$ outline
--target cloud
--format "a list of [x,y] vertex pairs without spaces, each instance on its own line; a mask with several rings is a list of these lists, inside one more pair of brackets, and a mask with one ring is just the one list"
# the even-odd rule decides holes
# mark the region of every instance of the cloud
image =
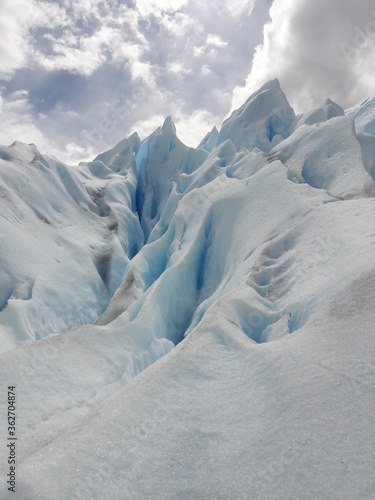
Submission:
[[181,109],[179,110],[175,110],[173,114],[176,127],[176,131],[179,138],[188,146],[196,147],[201,141],[208,131],[212,129],[214,125],[219,126],[222,118],[204,109],[197,109],[191,114],[184,113]]
[[346,108],[374,93],[375,75],[374,57],[375,43],[375,8],[372,0],[332,0],[328,2],[324,0],[275,0],[270,11],[271,22],[264,27],[264,39],[254,55],[252,67],[244,86],[237,86],[233,94],[232,109],[238,107],[246,97],[268,80],[278,77],[288,98],[297,111],[304,111],[318,105],[328,95]]
[[[41,151],[54,154],[70,162],[79,161],[107,149],[138,128],[141,136],[152,132],[151,128],[161,124],[165,116],[172,115],[184,140],[190,144],[196,144],[214,124],[218,125],[230,109],[233,88],[243,83],[249,71],[254,47],[261,42],[263,25],[268,15],[268,8],[272,0],[264,0],[257,2],[220,0],[214,9],[211,3],[198,0],[81,0],[48,1],[42,0],[2,0],[0,10],[1,18],[10,29],[2,53],[0,44],[0,60],[3,108],[0,126],[0,143],[11,142],[15,139],[37,143]],[[15,49],[10,58],[7,51]]]
[[[40,129],[36,126],[32,111],[32,107],[28,100],[28,91],[18,91],[11,94],[8,98],[4,98],[0,92],[0,111],[2,119],[2,144],[9,145],[21,137],[24,143],[36,143],[41,151],[48,151],[49,154],[58,156],[62,151],[53,140],[47,138]],[[65,156],[66,160],[69,161],[68,155]]]
[[204,64],[201,69],[200,73],[205,77],[212,75],[212,72],[209,66],[210,65]]
[[211,46],[219,48],[221,48],[225,47],[229,44],[223,40],[219,35],[213,34],[208,34],[207,37],[206,42],[206,46]]
[[203,32],[203,27],[200,23],[193,19],[188,15],[181,12],[171,14],[169,13],[165,13],[162,15],[159,14],[158,21],[163,31],[175,37],[181,38],[187,36],[191,37]]
[[151,15],[161,16],[161,14],[166,12],[171,13],[179,11],[183,7],[188,5],[188,0],[137,0],[137,9],[141,17],[147,17]]
[[[137,28],[140,12],[113,1],[94,0],[79,2],[67,0],[61,5],[55,3],[35,0],[3,0],[0,5],[0,25],[2,36],[0,43],[0,78],[10,78],[18,68],[41,68],[51,71],[63,70],[86,76],[90,76],[109,59],[121,63],[127,62],[135,78],[150,78],[147,62],[143,61],[143,56],[148,47],[148,43]],[[143,3],[152,5],[152,1]]]
[[0,78],[5,79],[9,79],[16,69],[20,68],[26,63],[28,51],[28,45],[27,41],[31,15],[35,6],[34,0],[2,0],[0,3],[0,31],[1,35],[0,40]]
[[79,4],[73,3],[70,11],[67,5],[61,15],[64,19],[63,30],[54,28],[41,36],[50,43],[46,46],[38,43],[34,49],[34,63],[50,71],[63,70],[86,76],[90,76],[108,60],[121,66],[127,65],[133,78],[148,81],[153,84],[152,72],[147,62],[142,59],[148,47],[147,41],[135,28],[139,18],[138,12],[120,7],[112,11],[108,8],[108,4],[97,0],[91,4]]
[[234,18],[238,18],[244,15],[250,15],[255,5],[255,0],[219,0],[219,6],[224,13],[228,14]]
[[160,126],[162,126],[165,117],[162,115],[153,115],[147,119],[138,121],[134,124],[132,129],[134,133],[136,131],[142,140],[146,138]]

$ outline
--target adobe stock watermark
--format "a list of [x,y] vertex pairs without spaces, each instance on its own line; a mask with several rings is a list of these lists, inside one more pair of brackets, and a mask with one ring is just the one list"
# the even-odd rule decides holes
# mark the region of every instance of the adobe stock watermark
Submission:
[[100,119],[96,127],[90,130],[84,129],[81,134],[86,142],[91,146],[96,145],[104,141],[105,136],[113,134],[120,125],[122,120],[128,116],[138,105],[146,100],[150,92],[142,85],[135,85],[130,92],[130,96],[123,94],[109,107],[106,118]]
[[375,42],[375,10],[371,10],[370,14],[372,18],[371,20],[367,22],[363,29],[357,26],[353,27],[354,35],[351,43],[343,42],[340,43],[340,48],[343,55],[348,63],[352,63],[359,55],[362,50],[367,47],[371,40]]

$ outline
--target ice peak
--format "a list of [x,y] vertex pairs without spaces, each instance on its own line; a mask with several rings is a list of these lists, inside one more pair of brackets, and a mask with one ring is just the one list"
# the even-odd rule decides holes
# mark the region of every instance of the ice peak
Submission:
[[344,116],[345,112],[343,108],[338,104],[328,97],[327,97],[319,107],[323,109],[327,119],[334,118],[332,117],[339,116]]
[[336,104],[333,100],[328,97],[322,102],[322,103],[320,107],[324,107],[330,105],[334,105]]
[[171,191],[173,183],[179,179],[182,173],[189,174],[198,168],[203,162],[207,156],[207,152],[188,147],[180,141],[176,134],[176,129],[171,117],[169,115],[165,120],[163,126],[157,130],[142,142],[137,157],[137,161],[139,172],[139,181],[137,189],[137,205],[142,227],[147,241],[147,239],[152,229],[158,221],[164,209]]
[[272,141],[276,135],[279,139],[288,137],[290,127],[295,117],[294,111],[289,104],[277,78],[268,82],[257,91],[251,95],[241,107],[233,112],[231,116],[224,122],[218,138],[217,144],[219,144],[227,139],[231,139],[238,151],[245,147],[250,150],[255,147],[266,152],[270,150]]
[[161,130],[165,132],[168,132],[174,135],[176,135],[176,128],[171,116],[170,114],[165,120],[162,126]]
[[283,92],[279,81],[277,77],[273,79],[268,81],[264,84],[255,92],[248,98],[246,102],[251,99],[254,95],[259,94],[266,91],[270,91]]
[[211,130],[212,131],[208,132],[202,140],[197,147],[197,149],[202,149],[210,153],[214,148],[217,144],[217,140],[219,135],[219,131],[215,125]]
[[128,138],[122,140],[112,148],[100,154],[96,157],[94,161],[102,161],[105,165],[111,162],[111,159],[115,157],[118,158],[124,158],[131,154],[135,154],[138,152],[140,145],[140,139],[137,133],[135,132]]

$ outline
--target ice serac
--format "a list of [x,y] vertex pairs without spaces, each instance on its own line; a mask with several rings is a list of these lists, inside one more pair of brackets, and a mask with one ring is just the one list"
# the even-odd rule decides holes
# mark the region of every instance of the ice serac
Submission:
[[375,97],[371,97],[362,102],[362,103],[347,110],[346,111],[346,115],[353,116],[356,126],[357,132],[366,134],[375,135]]
[[329,98],[327,98],[321,105],[320,107],[323,111],[325,115],[327,120],[328,120],[334,117],[340,116],[344,116],[345,113],[343,108],[338,104]]
[[373,97],[367,99],[360,104],[346,111],[346,114],[353,117],[355,124],[357,138],[361,146],[364,165],[371,176],[375,179],[375,98]]
[[230,138],[239,152],[243,148],[250,150],[255,147],[263,151],[268,152],[276,144],[288,136],[291,125],[295,119],[295,115],[284,94],[277,79],[267,83],[256,92],[237,110],[224,122],[218,137],[217,144],[221,143]]
[[137,193],[137,203],[139,216],[146,240],[161,216],[172,189],[173,183],[177,181],[182,174],[191,174],[201,165],[206,158],[208,153],[203,150],[198,150],[186,146],[177,138],[175,125],[169,116],[161,128],[157,129],[153,134],[143,141],[137,155],[137,161],[140,172]]
[[361,146],[363,163],[366,168],[368,172],[372,177],[375,181],[375,136],[371,134],[359,133],[357,136],[358,141]]
[[214,148],[217,144],[219,133],[215,125],[210,132],[206,134],[206,135],[202,140],[197,147],[197,149],[202,149],[210,153]]
[[8,147],[0,147],[0,184],[1,228],[0,305],[1,313],[0,350],[5,350],[56,332],[62,332],[83,324],[92,323],[107,307],[113,294],[121,283],[129,261],[143,244],[143,235],[136,211],[135,195],[137,180],[135,154],[139,146],[139,138],[132,136],[111,150],[99,156],[92,162],[72,167],[40,153],[35,146],[17,142]]
[[335,117],[342,116],[346,115],[343,108],[328,97],[319,107],[306,113],[303,113],[297,116],[292,125],[290,131],[291,134],[293,132],[298,128],[304,125],[314,125],[319,123],[323,123]]
[[324,189],[336,197],[349,198],[374,194],[374,188],[372,180],[363,163],[361,148],[356,136],[353,118],[346,116],[339,116],[322,123],[299,127],[292,135],[274,148],[268,157],[270,161],[278,159],[288,168],[288,178],[296,182],[305,182],[315,188]]

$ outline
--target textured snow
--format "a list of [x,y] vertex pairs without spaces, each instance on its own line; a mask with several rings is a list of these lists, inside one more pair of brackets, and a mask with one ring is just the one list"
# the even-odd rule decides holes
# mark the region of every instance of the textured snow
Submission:
[[[18,143],[0,149],[0,285],[0,378],[4,394],[9,383],[17,385],[18,417],[17,498],[24,499],[282,499],[375,499],[374,397],[375,300],[374,99],[346,111],[328,98],[318,109],[296,117],[276,79],[262,87],[225,121],[221,130],[211,130],[195,150],[180,142],[171,118],[141,143],[136,133],[90,162],[70,167],[39,153],[35,146]],[[6,498],[6,456],[0,455],[0,498]],[[0,399],[0,415],[5,428],[5,398]]]

